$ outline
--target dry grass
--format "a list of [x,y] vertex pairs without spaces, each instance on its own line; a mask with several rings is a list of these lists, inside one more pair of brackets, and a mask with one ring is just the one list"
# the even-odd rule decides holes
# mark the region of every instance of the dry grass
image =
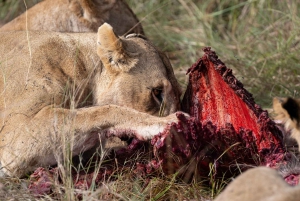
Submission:
[[34,5],[43,0],[4,0],[0,0],[0,26],[1,24],[1,23],[5,23],[10,21],[22,13],[26,11],[26,7],[28,9]]
[[28,180],[27,179],[7,178],[0,178],[0,200],[34,200],[35,198],[29,193],[28,192],[27,188],[28,184]]
[[274,1],[252,0],[245,1],[239,0],[214,0],[210,1],[196,0],[184,0],[147,1],[127,0],[139,18],[143,20],[142,24],[148,37],[157,45],[169,54],[179,80],[185,85],[185,72],[202,54],[201,49],[205,46],[211,46],[217,53],[222,61],[226,63],[227,67],[232,68],[236,76],[254,96],[257,103],[265,107],[271,107],[271,102],[273,96],[290,96],[294,97],[299,96],[300,86],[299,82],[300,74],[300,67],[298,53],[300,45],[300,22],[299,18],[300,6],[295,0],[272,2]]

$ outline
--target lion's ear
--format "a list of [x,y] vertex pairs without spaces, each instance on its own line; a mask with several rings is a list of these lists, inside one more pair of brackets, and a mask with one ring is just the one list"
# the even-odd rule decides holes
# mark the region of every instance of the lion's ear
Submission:
[[128,54],[124,48],[124,45],[121,39],[117,36],[115,34],[112,27],[109,24],[105,23],[99,27],[97,37],[97,44],[98,42],[97,52],[105,68],[111,72],[127,72],[136,64],[137,60],[137,59],[132,58],[129,53]]

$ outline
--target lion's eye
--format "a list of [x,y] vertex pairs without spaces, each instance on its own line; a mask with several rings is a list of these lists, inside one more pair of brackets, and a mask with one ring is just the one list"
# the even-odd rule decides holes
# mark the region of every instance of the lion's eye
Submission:
[[159,96],[160,95],[162,91],[158,89],[153,89],[153,93],[155,96]]
[[163,100],[163,90],[159,88],[153,88],[152,91],[153,97],[154,95],[155,100],[159,102],[159,105]]

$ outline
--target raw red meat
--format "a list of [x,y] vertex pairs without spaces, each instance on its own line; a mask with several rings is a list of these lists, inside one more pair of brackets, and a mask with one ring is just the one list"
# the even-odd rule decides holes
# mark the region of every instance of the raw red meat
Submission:
[[[189,78],[189,83],[182,102],[182,110],[190,114],[194,118],[187,120],[181,114],[181,120],[178,124],[174,124],[164,132],[152,140],[156,154],[161,161],[166,172],[174,172],[180,169],[187,171],[188,175],[193,174],[187,170],[192,170],[196,173],[202,175],[207,175],[213,171],[216,174],[224,175],[230,171],[230,174],[239,173],[239,171],[254,166],[263,165],[274,167],[278,164],[285,161],[285,150],[282,143],[282,134],[274,122],[268,117],[268,113],[255,103],[253,97],[233,75],[232,70],[227,68],[225,65],[210,48],[204,48],[204,55],[188,70]],[[198,167],[196,171],[186,165],[192,162],[194,167]]]

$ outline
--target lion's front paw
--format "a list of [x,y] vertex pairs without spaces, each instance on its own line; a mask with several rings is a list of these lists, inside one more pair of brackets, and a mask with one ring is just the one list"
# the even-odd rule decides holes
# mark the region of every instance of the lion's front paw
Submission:
[[181,122],[185,122],[191,117],[187,114],[182,112],[177,112],[164,117],[151,117],[153,118],[147,120],[147,125],[142,126],[137,129],[137,135],[136,137],[141,140],[148,140],[153,138],[154,136],[159,134],[170,127],[173,124],[177,124],[180,120]]
[[189,119],[190,117],[190,115],[186,113],[182,112],[177,112],[175,113],[174,113],[166,117],[168,119],[168,123],[178,123],[180,121],[185,121]]

